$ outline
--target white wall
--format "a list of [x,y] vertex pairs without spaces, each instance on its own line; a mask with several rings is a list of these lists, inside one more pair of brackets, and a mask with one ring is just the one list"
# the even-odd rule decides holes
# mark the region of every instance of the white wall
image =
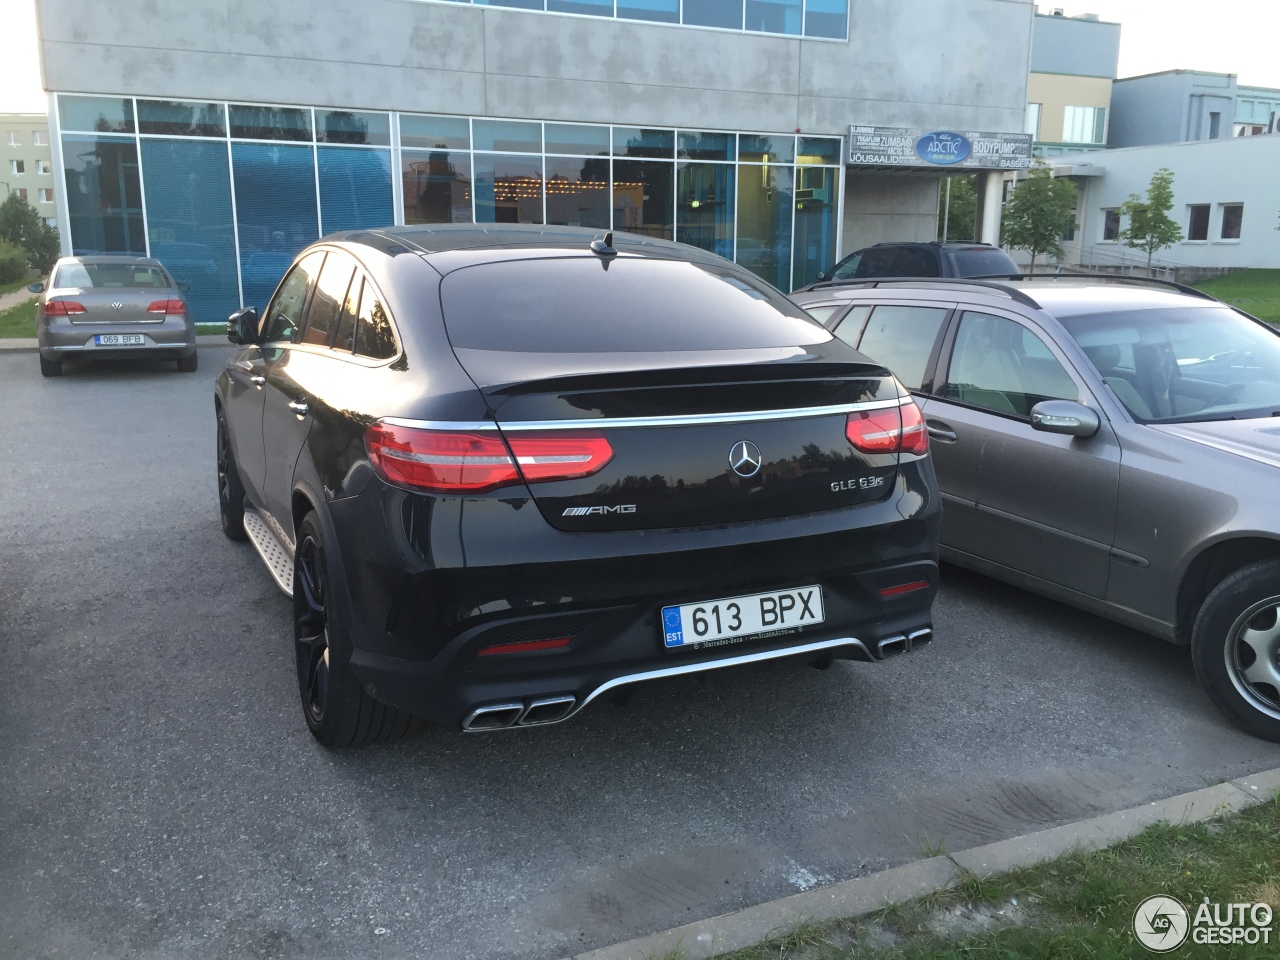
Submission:
[[865,173],[851,167],[847,172],[841,256],[878,242],[895,241],[933,241],[938,235],[939,188],[942,181],[939,176]]

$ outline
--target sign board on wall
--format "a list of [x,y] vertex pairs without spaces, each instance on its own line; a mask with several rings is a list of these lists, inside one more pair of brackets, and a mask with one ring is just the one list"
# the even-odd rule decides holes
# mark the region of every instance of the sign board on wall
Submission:
[[1033,164],[1033,137],[1029,134],[939,130],[850,125],[848,164],[854,165],[888,166],[921,168],[948,167],[987,169],[1026,169]]

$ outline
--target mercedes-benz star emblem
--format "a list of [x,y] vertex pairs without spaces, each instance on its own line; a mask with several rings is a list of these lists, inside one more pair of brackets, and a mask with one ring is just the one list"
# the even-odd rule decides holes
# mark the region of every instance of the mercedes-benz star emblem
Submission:
[[119,301],[111,302],[111,308],[117,311],[123,309],[123,303]]
[[749,441],[743,440],[735,444],[731,449],[729,456],[729,462],[732,470],[737,474],[745,478],[753,476],[760,470],[762,462],[760,451],[755,444]]

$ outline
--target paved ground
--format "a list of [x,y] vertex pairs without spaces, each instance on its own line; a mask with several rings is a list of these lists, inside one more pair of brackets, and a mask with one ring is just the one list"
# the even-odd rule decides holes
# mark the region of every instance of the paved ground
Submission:
[[211,386],[224,351],[203,349],[199,374],[175,374],[172,364],[72,367],[61,380],[41,380],[33,353],[0,354],[0,940],[0,957],[553,958],[912,860],[933,843],[961,849],[1280,765],[1280,748],[1234,730],[1199,692],[1184,652],[1072,610],[951,569],[937,611],[938,641],[929,649],[886,665],[838,664],[828,671],[777,665],[649,689],[624,708],[602,704],[563,727],[474,738],[438,731],[396,746],[332,755],[313,744],[300,715],[291,660],[287,604],[247,545],[225,541],[215,519]]
[[0,295],[0,313],[36,297],[38,295],[29,291],[24,287]]

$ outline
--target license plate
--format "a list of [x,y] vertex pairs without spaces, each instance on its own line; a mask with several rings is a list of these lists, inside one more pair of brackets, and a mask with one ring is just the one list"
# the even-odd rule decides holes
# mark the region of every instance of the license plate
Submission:
[[99,335],[95,336],[95,341],[98,346],[136,345],[141,345],[145,343],[145,339],[143,335],[139,334],[118,334],[114,335]]
[[820,587],[815,585],[798,588],[667,607],[662,610],[664,643],[667,648],[676,648],[729,639],[741,639],[757,634],[786,631],[823,622],[825,618]]

